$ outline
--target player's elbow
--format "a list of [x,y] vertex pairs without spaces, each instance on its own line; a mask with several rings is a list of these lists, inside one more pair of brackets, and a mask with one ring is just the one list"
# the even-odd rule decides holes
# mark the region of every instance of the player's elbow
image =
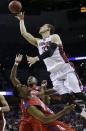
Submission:
[[7,111],[9,112],[10,111],[10,107],[8,105]]
[[10,111],[10,107],[8,106],[6,106],[6,112],[9,112]]
[[21,30],[21,34],[24,38],[27,34],[27,31],[23,30]]
[[43,117],[42,119],[41,117],[41,121],[45,124],[48,124],[53,121],[51,120],[47,117]]
[[21,31],[21,35],[24,36],[25,34],[25,32],[23,31]]

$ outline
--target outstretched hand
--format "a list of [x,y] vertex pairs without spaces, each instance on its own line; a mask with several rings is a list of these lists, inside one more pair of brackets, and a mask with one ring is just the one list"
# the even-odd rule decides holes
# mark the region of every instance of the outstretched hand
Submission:
[[47,87],[47,80],[43,80],[41,83],[41,87]]
[[24,19],[24,13],[26,12],[21,12],[15,16],[19,21]]
[[39,61],[39,58],[37,57],[31,57],[26,55],[28,64],[29,64],[29,68],[30,67],[38,61]]
[[23,55],[19,54],[17,55],[16,56],[15,61],[16,63],[20,63],[22,61]]

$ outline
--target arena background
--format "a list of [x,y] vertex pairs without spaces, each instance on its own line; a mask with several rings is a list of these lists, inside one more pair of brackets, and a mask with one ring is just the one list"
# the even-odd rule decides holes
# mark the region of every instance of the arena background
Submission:
[[[38,37],[39,36],[38,31],[40,26],[46,23],[49,23],[55,26],[56,30],[55,29],[55,33],[58,33],[60,35],[63,42],[64,48],[69,58],[74,57],[79,57],[86,56],[86,12],[81,13],[81,7],[86,7],[86,1],[84,0],[20,0],[23,6],[23,10],[25,11],[25,24],[28,32],[31,32],[34,36]],[[27,78],[29,75],[33,75],[37,77],[39,84],[43,79],[47,79],[48,81],[48,87],[52,87],[52,84],[49,77],[49,72],[46,71],[46,68],[43,62],[35,64],[35,65],[30,68],[29,67],[26,62],[26,57],[25,59],[26,54],[31,55],[29,56],[34,56],[38,54],[38,50],[34,47],[28,44],[26,40],[23,39],[20,33],[19,28],[19,24],[18,20],[14,17],[14,15],[10,13],[8,9],[8,5],[11,0],[0,0],[0,91],[13,91],[13,87],[9,78],[11,69],[14,62],[15,55],[19,53],[23,53],[24,57],[23,61],[19,67],[18,74],[19,79],[23,82],[21,83],[26,83]],[[86,85],[86,59],[78,61],[73,61],[75,65],[77,71],[84,86]],[[10,105],[15,105],[16,101],[18,102],[18,98],[13,96],[6,97]],[[83,131],[81,130],[76,129],[79,131]]]

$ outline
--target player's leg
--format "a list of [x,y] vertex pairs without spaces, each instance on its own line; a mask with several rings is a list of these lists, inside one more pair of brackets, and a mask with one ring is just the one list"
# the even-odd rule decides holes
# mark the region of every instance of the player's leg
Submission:
[[[78,84],[78,80],[77,80],[75,75],[73,76],[70,75],[72,74],[70,72],[67,76],[67,74],[63,76],[63,78],[58,79],[58,73],[56,77],[56,72],[55,75],[50,75],[53,77],[51,77],[53,85],[53,89],[57,91],[58,92],[56,93],[61,95],[61,99],[62,103],[67,104],[65,103],[76,104],[76,109],[75,107],[76,112],[81,113],[82,111],[81,107],[77,104],[75,103],[74,102],[73,96],[69,93],[73,92],[73,90],[71,86],[69,85],[73,85],[71,84],[74,82],[71,83],[72,79],[71,81],[72,77],[73,77],[75,79],[72,81],[75,81],[74,83],[75,83],[73,86],[75,90],[75,85],[77,85],[78,91],[79,93],[81,91],[79,85]],[[77,89],[74,91],[77,92]],[[57,76],[57,80],[56,78]],[[55,95],[56,97],[56,94]]]
[[65,77],[66,78],[64,83],[65,87],[69,89],[70,93],[72,92],[75,93],[81,93],[81,91],[78,80],[75,73],[73,72],[68,73]]
[[53,89],[57,91],[57,94],[62,95],[71,93],[70,92],[70,90],[66,87],[64,83],[65,83],[66,77],[66,75],[62,72],[64,71],[60,71],[59,69],[59,71],[51,73],[50,76],[53,86]]
[[[64,83],[67,88],[74,93],[74,95],[78,97],[79,99],[86,100],[85,95],[84,96],[80,88],[78,80],[75,73],[73,72],[69,73],[68,73],[66,78],[65,83]],[[86,117],[86,112],[83,110],[81,110],[81,115],[84,116],[85,119]],[[77,112],[79,110],[80,113],[80,108],[77,104],[76,109]],[[82,97],[81,98],[81,96],[82,96]],[[84,114],[85,115],[83,115],[83,114]]]
[[60,79],[57,79],[53,81],[53,89],[56,90],[56,94],[62,95],[66,94],[65,95],[69,93],[68,89],[64,86],[64,80]]
[[82,100],[86,101],[86,94],[82,92],[80,87],[79,84],[78,80],[75,73],[68,73],[67,76],[67,78],[65,82],[66,83],[66,87],[67,85],[69,89],[73,92],[74,92],[74,95],[78,98]]
[[[69,89],[66,87],[64,83],[65,83],[66,78],[58,78],[59,71],[58,73],[53,74],[55,73],[51,74],[51,78],[53,85],[53,89],[56,90],[56,94],[55,92],[54,96],[56,100],[56,96],[58,101],[58,93],[61,97],[60,102],[63,101],[61,102],[65,104],[68,103],[73,103],[73,99],[71,97],[69,93]],[[64,75],[64,77],[65,77],[65,76]]]

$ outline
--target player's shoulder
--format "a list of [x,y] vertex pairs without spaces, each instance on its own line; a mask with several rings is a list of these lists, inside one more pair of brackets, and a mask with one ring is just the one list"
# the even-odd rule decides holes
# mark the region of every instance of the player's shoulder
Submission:
[[52,33],[51,38],[59,38],[61,37],[57,34],[53,34]]
[[37,42],[37,43],[41,40],[43,40],[39,38],[35,38]]
[[42,39],[38,38],[36,38],[37,45],[37,47]]
[[62,42],[59,35],[58,34],[54,34],[52,35],[51,36],[51,41],[57,44],[58,45],[62,45]]

